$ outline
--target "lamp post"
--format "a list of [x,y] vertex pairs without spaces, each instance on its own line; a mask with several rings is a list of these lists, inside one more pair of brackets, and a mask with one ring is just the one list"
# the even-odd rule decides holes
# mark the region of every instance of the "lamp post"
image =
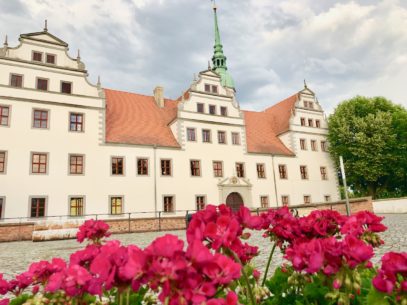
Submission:
[[346,206],[346,212],[348,216],[352,213],[351,212],[349,202],[348,193],[347,189],[346,176],[344,167],[343,158],[342,156],[339,157],[340,165],[341,174],[343,181],[345,194]]

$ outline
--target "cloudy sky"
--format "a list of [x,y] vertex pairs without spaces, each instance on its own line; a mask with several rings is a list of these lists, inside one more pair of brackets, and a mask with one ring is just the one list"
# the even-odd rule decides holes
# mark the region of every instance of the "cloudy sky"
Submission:
[[[381,95],[407,107],[407,4],[407,0],[243,0],[217,0],[221,36],[228,61],[228,67],[235,81],[240,104],[246,109],[261,110],[302,89],[304,78],[317,95],[321,104],[330,113],[340,101],[358,95],[370,96]],[[49,32],[69,43],[71,55],[75,56],[78,48],[89,72],[91,81],[95,82],[99,74],[105,87],[151,95],[154,87],[159,84],[164,86],[166,97],[176,98],[189,86],[193,78],[193,74],[206,69],[213,50],[213,18],[210,0],[0,0],[0,36],[8,34],[10,47],[16,45],[19,34],[43,30],[43,19],[48,19]]]

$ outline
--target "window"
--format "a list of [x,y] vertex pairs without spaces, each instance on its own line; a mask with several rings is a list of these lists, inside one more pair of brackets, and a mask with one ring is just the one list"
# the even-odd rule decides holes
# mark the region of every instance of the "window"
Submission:
[[213,161],[213,165],[214,177],[223,177],[223,165],[222,161]]
[[327,172],[326,167],[320,167],[321,179],[324,180],[328,180]]
[[216,85],[212,85],[211,87],[212,91],[211,89],[212,93],[213,93],[217,94],[218,92],[218,87]]
[[52,54],[46,54],[46,63],[51,64],[55,64],[56,62],[56,56]]
[[170,176],[172,175],[171,170],[171,160],[161,160],[161,175],[166,176]]
[[0,151],[0,173],[6,173],[6,152],[4,151]]
[[223,131],[218,131],[218,143],[221,144],[226,144],[226,133]]
[[72,174],[83,174],[84,172],[84,156],[82,155],[69,155],[69,173]]
[[48,111],[46,110],[35,110],[34,108],[33,113],[33,127],[36,128],[44,128],[44,129],[48,128]]
[[201,176],[200,163],[200,161],[198,160],[191,160],[190,163],[191,176]]
[[44,55],[40,52],[38,52],[34,51],[32,54],[32,59],[33,61],[42,62],[42,55]]
[[111,197],[110,198],[110,212],[112,215],[116,215],[124,213],[123,212],[123,197],[121,196],[113,196]]
[[303,118],[300,118],[301,126],[306,126],[306,123],[305,118],[301,117]]
[[47,91],[48,89],[48,79],[41,78],[37,78],[37,83],[36,88],[39,90]]
[[311,202],[311,197],[308,195],[304,195],[303,199],[304,197],[304,204],[310,204]]
[[210,143],[211,141],[211,131],[209,130],[204,129],[203,131],[202,129],[202,141],[206,143]]
[[10,81],[10,86],[14,87],[18,87],[20,88],[22,87],[23,77],[22,75],[15,74],[11,74]]
[[317,144],[316,140],[311,140],[311,150],[313,151],[317,151]]
[[169,213],[174,212],[174,196],[164,196],[163,199],[163,210],[165,213]]
[[313,119],[308,119],[308,125],[309,127],[313,127]]
[[287,179],[288,177],[287,173],[287,169],[286,165],[280,165],[282,164],[278,165],[279,171],[280,179]]
[[308,179],[307,167],[305,166],[300,166],[300,169],[301,179]]
[[321,141],[321,151],[326,152],[327,152],[327,146],[326,141]]
[[211,87],[210,84],[205,84],[204,87],[205,92],[210,92],[211,91]]
[[190,141],[196,141],[196,130],[193,128],[187,128],[187,140]]
[[124,158],[122,157],[112,157],[111,160],[111,174],[114,175],[124,175]]
[[4,202],[4,198],[0,197],[0,219],[4,218],[3,217]]
[[204,113],[204,104],[202,103],[197,103],[197,112],[200,113]]
[[232,132],[232,144],[235,145],[240,145],[240,133],[236,132]]
[[61,84],[61,93],[71,94],[72,92],[72,84],[73,83],[69,82],[62,81]]
[[316,127],[319,128],[320,128],[320,120],[315,120]]
[[71,197],[70,200],[70,208],[69,206],[70,212],[69,216],[83,216],[84,214],[84,198],[82,197]]
[[329,195],[324,195],[324,198],[325,202],[330,202],[331,200],[331,196]]
[[9,106],[0,105],[0,125],[3,126],[9,126],[10,108]]
[[265,171],[265,164],[258,164],[256,165],[258,178],[266,178]]
[[268,208],[269,206],[269,197],[267,196],[261,196],[260,198],[261,208]]
[[146,158],[137,158],[137,174],[140,175],[148,175],[148,159]]
[[70,113],[69,118],[70,116],[70,123],[69,130],[72,131],[79,132],[83,132],[84,130],[83,126],[84,124],[84,115],[81,113]]
[[220,108],[220,112],[221,116],[227,116],[227,107],[221,106]]
[[308,101],[304,101],[304,107],[307,108],[308,108]]
[[196,210],[201,210],[205,209],[206,201],[205,203],[206,199],[205,201],[205,196],[199,195],[197,195],[196,198]]
[[301,150],[306,150],[307,149],[306,146],[306,140],[304,139],[300,139],[300,146]]
[[45,215],[46,198],[42,197],[43,198],[31,198],[31,202],[30,217],[44,217]]
[[209,113],[213,115],[217,114],[216,113],[216,106],[214,105],[209,105]]
[[31,169],[31,173],[36,174],[46,174],[47,172],[47,154],[45,153],[32,153]]
[[289,196],[285,195],[282,195],[281,198],[283,207],[284,206],[288,206],[289,204]]
[[312,109],[314,108],[313,102],[309,101],[308,103],[308,107]]
[[244,167],[244,163],[236,163],[236,171],[237,177],[244,178],[245,176]]

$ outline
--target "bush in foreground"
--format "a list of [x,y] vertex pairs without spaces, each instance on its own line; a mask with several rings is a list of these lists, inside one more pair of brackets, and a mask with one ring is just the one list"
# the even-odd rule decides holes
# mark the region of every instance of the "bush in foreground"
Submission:
[[[381,269],[374,268],[371,261],[375,248],[384,243],[378,234],[388,229],[381,223],[382,218],[366,211],[348,217],[331,210],[315,211],[305,217],[295,217],[286,207],[253,216],[244,206],[235,214],[226,205],[210,206],[194,215],[186,233],[187,245],[175,236],[167,234],[154,240],[147,248],[141,249],[135,245],[123,246],[116,240],[105,241],[109,234],[109,226],[102,221],[88,220],[80,227],[77,237],[79,242],[87,241],[85,248],[72,254],[68,262],[58,258],[33,263],[27,271],[7,281],[0,273],[0,294],[9,296],[0,301],[0,305],[39,304],[118,304],[212,305],[261,304],[328,305],[332,304],[353,305],[363,304],[374,305],[407,305],[407,253],[388,252],[383,256]],[[252,263],[252,259],[259,254],[258,247],[249,244],[251,230],[261,231],[265,240],[270,242],[270,251],[265,272],[261,274]],[[284,254],[285,262],[268,278],[268,271],[276,248]]]

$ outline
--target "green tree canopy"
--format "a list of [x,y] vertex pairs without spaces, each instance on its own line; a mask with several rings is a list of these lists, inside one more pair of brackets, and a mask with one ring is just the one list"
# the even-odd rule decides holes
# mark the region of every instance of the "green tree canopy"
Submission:
[[401,106],[397,105],[382,97],[375,97],[371,98],[359,96],[344,101],[338,105],[334,112],[328,119],[329,131],[328,137],[330,145],[330,152],[338,166],[340,154],[344,159],[346,174],[349,186],[360,195],[369,195],[375,198],[407,195],[407,110]]

